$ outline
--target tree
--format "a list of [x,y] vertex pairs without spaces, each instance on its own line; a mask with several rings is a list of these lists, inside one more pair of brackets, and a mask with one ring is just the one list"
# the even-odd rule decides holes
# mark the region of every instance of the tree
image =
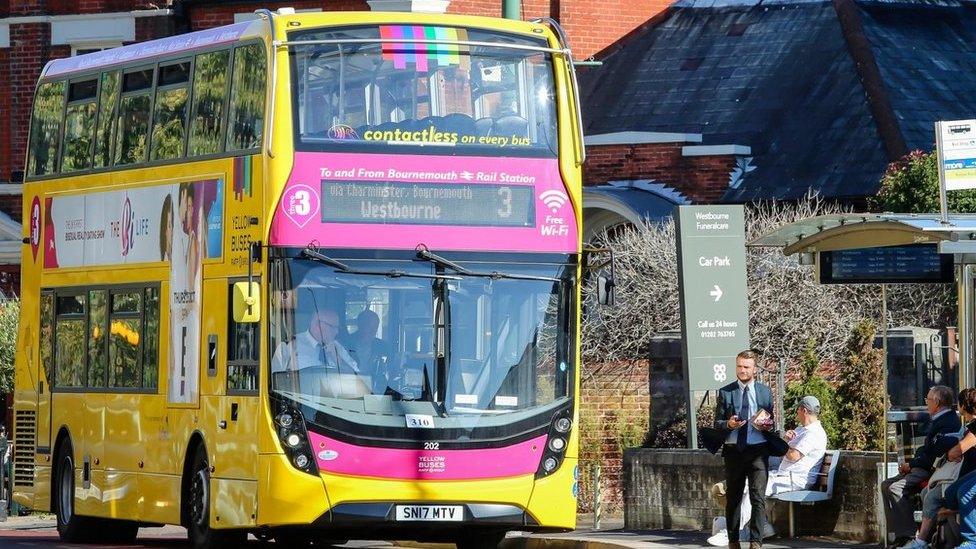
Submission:
[[13,390],[14,374],[14,361],[17,339],[20,304],[17,299],[0,300],[0,394],[8,394]]
[[841,383],[837,392],[840,403],[841,416],[844,420],[842,427],[842,438],[844,448],[852,450],[881,450],[885,437],[885,412],[884,405],[885,393],[882,350],[873,347],[876,330],[874,322],[865,320],[857,324],[853,330],[847,344],[847,356],[843,363],[841,373]]
[[802,377],[800,381],[789,384],[786,389],[783,408],[786,419],[785,425],[792,430],[796,425],[795,416],[791,415],[803,397],[809,395],[815,396],[819,400],[821,407],[819,419],[828,437],[828,444],[830,448],[838,448],[841,443],[840,423],[838,417],[838,408],[837,393],[833,386],[824,378],[817,373],[821,361],[816,352],[816,341],[811,338],[807,342],[806,348],[800,360]]
[[[934,151],[929,153],[919,150],[915,150],[889,165],[881,180],[878,196],[869,199],[869,205],[873,211],[903,213],[932,213],[941,211],[940,204],[937,155]],[[948,211],[958,213],[976,213],[976,190],[951,191],[947,196]]]
[[[812,265],[801,265],[797,256],[784,256],[780,248],[747,248],[747,274],[751,346],[764,352],[765,358],[794,360],[802,355],[811,337],[816,343],[816,353],[823,359],[841,361],[845,354],[844,345],[852,327],[864,318],[881,318],[881,293],[878,285],[822,285],[817,282]],[[598,243],[613,249],[615,258],[616,305],[612,307],[599,306],[595,301],[595,276],[588,277],[586,311],[583,321],[582,352],[586,360],[604,362],[647,358],[652,337],[664,331],[680,330],[679,294],[674,223],[669,220],[624,227],[600,235]],[[904,284],[888,292],[890,324],[941,327],[954,323],[955,306],[952,285]],[[842,212],[840,208],[809,195],[805,200],[794,202],[769,201],[749,205],[746,210],[747,242],[786,224],[819,215]]]

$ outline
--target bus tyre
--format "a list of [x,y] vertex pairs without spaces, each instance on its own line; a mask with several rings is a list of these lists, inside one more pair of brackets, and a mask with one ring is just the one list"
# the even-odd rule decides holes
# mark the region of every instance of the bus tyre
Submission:
[[496,549],[505,537],[505,532],[481,532],[483,533],[469,535],[459,538],[455,543],[457,549]]
[[189,541],[194,549],[202,549],[235,548],[246,543],[246,532],[242,530],[219,530],[210,528],[210,470],[205,448],[201,444],[196,450],[190,470],[191,477],[188,483],[188,493],[184,495],[183,500],[188,507],[187,512],[187,529]]
[[75,483],[73,453],[70,441],[65,440],[57,452],[54,484],[55,488],[54,509],[57,520],[57,530],[62,541],[72,543],[92,541],[92,536],[97,530],[94,526],[95,521],[87,517],[78,516],[74,512],[74,491]]

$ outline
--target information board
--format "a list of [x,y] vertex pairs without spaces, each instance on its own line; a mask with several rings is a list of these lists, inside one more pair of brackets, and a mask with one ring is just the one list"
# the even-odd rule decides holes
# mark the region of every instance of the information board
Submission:
[[536,219],[534,189],[530,186],[485,184],[471,185],[458,184],[361,181],[322,181],[321,221],[327,223],[361,223],[525,227],[534,227]]
[[866,248],[819,252],[819,265],[820,283],[827,284],[862,283],[951,283],[954,279],[952,254],[938,254],[937,246],[929,244]]
[[748,305],[743,207],[738,205],[713,205],[709,206],[677,206],[679,277],[685,370],[685,376],[689,391],[717,390],[735,379],[735,355],[749,347]]
[[950,191],[968,189],[976,187],[976,120],[956,120],[954,121],[941,121],[936,123],[937,141],[937,150],[940,162],[939,166],[943,176],[945,189]]

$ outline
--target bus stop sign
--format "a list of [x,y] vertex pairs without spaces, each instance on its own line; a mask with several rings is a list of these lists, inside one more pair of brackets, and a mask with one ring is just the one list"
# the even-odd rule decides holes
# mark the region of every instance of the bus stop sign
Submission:
[[680,206],[676,207],[680,298],[683,339],[683,354],[686,382],[689,391],[701,391],[718,389],[735,379],[735,355],[749,346],[748,305],[745,260],[744,208],[739,205],[708,205],[704,206]]

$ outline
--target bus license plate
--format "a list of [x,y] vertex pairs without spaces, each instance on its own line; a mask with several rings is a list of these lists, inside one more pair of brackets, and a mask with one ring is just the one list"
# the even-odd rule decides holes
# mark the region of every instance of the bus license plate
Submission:
[[398,505],[396,508],[396,521],[463,521],[464,513],[463,506],[423,505]]

